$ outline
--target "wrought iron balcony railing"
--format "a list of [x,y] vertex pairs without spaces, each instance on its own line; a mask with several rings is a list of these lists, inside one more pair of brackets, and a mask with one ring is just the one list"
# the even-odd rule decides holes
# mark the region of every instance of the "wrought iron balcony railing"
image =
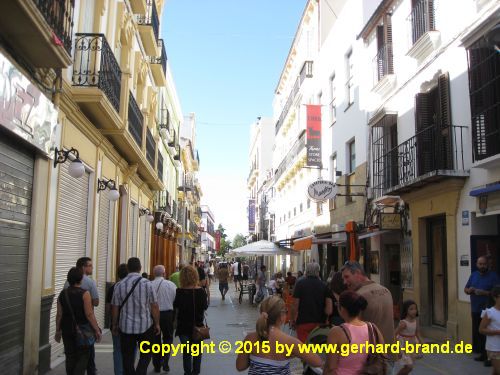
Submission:
[[32,0],[34,2],[57,37],[62,43],[66,51],[71,55],[74,8],[75,2],[74,0]]
[[158,151],[158,155],[157,170],[158,176],[161,182],[163,182],[163,168],[164,160],[163,155],[159,152]]
[[282,161],[278,167],[275,173],[275,181],[278,181],[281,176],[286,170],[290,165],[298,154],[305,148],[305,131],[303,131],[300,136]]
[[156,7],[155,0],[147,0],[146,14],[142,15],[137,15],[137,23],[140,25],[148,25],[153,27],[153,31],[157,41],[158,40],[159,34],[159,19]]
[[92,87],[96,87],[103,91],[110,102],[118,113],[120,109],[121,73],[119,65],[103,33],[99,34],[77,33],[75,36],[75,49],[72,81],[73,86]]
[[128,125],[128,129],[133,138],[136,142],[140,149],[142,147],[143,127],[143,115],[131,91],[130,93],[129,98]]
[[146,136],[146,157],[150,165],[154,168],[155,164],[155,159],[156,143],[150,129],[147,129]]
[[376,84],[386,76],[394,73],[393,62],[393,54],[392,43],[388,43],[379,49],[377,55],[373,58],[374,74],[374,84]]
[[438,173],[444,175],[453,175],[445,171],[464,171],[464,158],[463,139],[468,127],[462,126],[451,126],[441,129],[433,125],[421,131],[415,135],[374,160],[373,164],[374,174],[373,186],[375,194],[379,196],[402,187],[408,186],[420,181],[427,175]]
[[411,42],[412,45],[416,43],[426,32],[435,30],[435,21],[434,0],[419,0],[414,6],[410,14],[407,19],[410,28]]
[[161,53],[159,57],[153,56],[149,57],[151,65],[152,64],[161,64],[163,71],[166,77],[166,69],[167,57],[166,53],[163,39],[159,39],[158,42],[158,46],[161,50]]
[[173,158],[175,159],[173,160],[180,161],[181,154],[180,147],[178,144],[176,145],[175,146],[175,154]]
[[167,207],[169,203],[169,194],[167,190],[162,190],[164,191],[158,191],[156,195],[156,200],[155,205],[158,211],[166,211]]

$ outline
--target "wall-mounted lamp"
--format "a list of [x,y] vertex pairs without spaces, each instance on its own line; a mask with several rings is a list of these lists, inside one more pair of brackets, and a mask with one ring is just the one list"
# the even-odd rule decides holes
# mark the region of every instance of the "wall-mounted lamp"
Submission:
[[83,164],[79,158],[79,151],[73,148],[67,151],[59,150],[56,146],[55,150],[54,161],[54,169],[57,165],[57,164],[66,162],[70,154],[74,154],[76,158],[72,161],[68,168],[68,173],[74,178],[79,178],[83,176],[85,172],[85,168]]
[[167,137],[168,133],[169,126],[166,124],[161,124],[159,125],[160,131],[160,133],[162,137]]
[[115,201],[119,199],[120,198],[120,194],[118,190],[116,188],[116,184],[114,180],[104,180],[98,179],[98,187],[97,191],[98,193],[101,191],[106,190],[107,187],[110,191],[109,196],[110,201]]
[[154,221],[154,216],[153,216],[148,208],[144,209],[139,209],[139,215],[140,217],[146,215],[146,220],[149,224],[150,223]]
[[163,223],[160,221],[156,223],[156,229],[160,231],[164,230],[163,229]]

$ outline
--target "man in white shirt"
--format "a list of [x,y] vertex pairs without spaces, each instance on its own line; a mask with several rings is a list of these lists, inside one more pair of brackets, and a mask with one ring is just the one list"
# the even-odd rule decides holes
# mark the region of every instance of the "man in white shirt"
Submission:
[[232,267],[233,280],[235,285],[235,290],[237,291],[239,290],[238,285],[238,283],[240,279],[240,269],[241,267],[239,262],[237,261],[236,261],[232,264],[231,268]]
[[[160,322],[161,334],[155,337],[155,343],[162,345],[162,340],[164,344],[169,344],[173,342],[173,334],[174,330],[173,325],[174,317],[173,304],[176,294],[176,285],[165,278],[165,269],[163,265],[156,265],[153,272],[155,277],[153,283],[153,289],[156,294],[160,312]],[[161,353],[153,354],[153,363],[155,372],[159,373],[161,366],[165,372],[169,372],[169,366],[168,364],[170,355],[168,353],[162,358]]]

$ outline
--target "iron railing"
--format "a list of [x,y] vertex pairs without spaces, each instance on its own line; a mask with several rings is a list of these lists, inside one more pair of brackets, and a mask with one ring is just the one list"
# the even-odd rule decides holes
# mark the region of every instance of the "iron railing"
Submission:
[[159,122],[160,129],[165,128],[169,134],[171,130],[170,125],[170,114],[165,104],[163,103],[162,107],[160,109],[160,114],[158,124]]
[[156,206],[157,210],[162,211],[166,211],[167,205],[169,201],[169,194],[167,190],[162,190],[164,191],[158,191],[156,195]]
[[166,53],[163,39],[159,39],[157,43],[159,48],[161,49],[161,53],[159,57],[154,56],[150,56],[149,59],[151,64],[161,64],[165,76],[166,78],[166,71],[167,57]]
[[155,157],[156,143],[150,129],[147,129],[146,134],[146,157],[151,166],[154,168],[155,162]]
[[77,33],[75,36],[75,49],[72,82],[73,86],[94,87],[98,87],[106,96],[117,112],[120,110],[121,72],[119,65],[103,33],[101,34]]
[[306,145],[305,140],[305,133],[307,132],[303,131],[300,136],[282,161],[278,167],[275,173],[275,181],[278,181],[280,177],[286,170],[290,165],[298,154],[304,149]]
[[175,220],[177,220],[178,209],[177,202],[174,200],[172,203],[172,218]]
[[311,78],[313,75],[312,71],[313,67],[313,61],[305,61],[302,67],[299,75],[296,80],[294,85],[280,115],[279,119],[275,127],[275,133],[277,134],[282,126],[286,117],[301,86],[305,78]]
[[426,32],[435,30],[435,19],[434,0],[419,0],[414,6],[408,18],[408,23],[410,27],[411,43],[414,44],[419,40],[421,36],[425,34]]
[[164,160],[163,155],[159,152],[158,151],[158,155],[157,170],[158,176],[161,182],[163,182],[163,168]]
[[144,25],[153,26],[153,31],[157,41],[159,37],[159,19],[156,7],[155,0],[147,0],[146,14],[142,15],[136,15],[137,23],[140,25]]
[[34,2],[57,37],[60,40],[68,54],[71,55],[73,22],[75,0],[32,0]]
[[376,55],[373,59],[374,73],[374,84],[377,84],[381,79],[387,75],[394,73],[393,66],[393,54],[392,43],[387,43],[379,49]]
[[179,191],[193,191],[194,189],[194,180],[193,176],[189,173],[185,173],[187,174],[185,175],[182,182],[178,188]]
[[173,135],[170,141],[169,143],[168,141],[168,146],[171,147],[175,148],[177,144],[177,135],[175,129],[172,129],[172,133]]
[[415,182],[418,178],[431,172],[440,171],[464,171],[464,136],[467,130],[466,126],[451,126],[441,129],[433,125],[419,132],[414,136],[405,141],[373,161],[374,179],[373,184],[375,195],[380,196],[398,186],[408,186]]
[[128,125],[128,129],[130,133],[136,142],[140,149],[142,147],[143,127],[143,115],[131,91],[130,93],[129,98]]

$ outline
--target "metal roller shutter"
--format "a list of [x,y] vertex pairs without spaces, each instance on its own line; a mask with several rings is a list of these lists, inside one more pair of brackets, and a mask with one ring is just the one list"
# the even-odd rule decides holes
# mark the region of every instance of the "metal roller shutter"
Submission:
[[138,214],[137,205],[131,201],[129,212],[129,249],[129,253],[131,257],[137,257],[137,246],[138,218]]
[[51,311],[50,326],[51,359],[52,363],[59,356],[63,355],[63,344],[55,342],[53,338],[55,333],[55,320],[57,308],[57,299],[62,289],[67,278],[67,274],[70,268],[75,266],[77,259],[86,255],[87,229],[88,202],[89,196],[89,174],[85,173],[81,178],[74,178],[69,175],[68,171],[69,161],[60,165],[57,221],[57,227],[55,257],[55,281],[54,290],[55,296]]
[[21,374],[23,365],[24,329],[25,321],[27,277],[28,268],[32,191],[34,164],[34,155],[18,146],[12,147],[5,140],[0,140],[0,268],[2,272],[0,283],[0,362],[1,372],[5,374]]
[[98,250],[98,256],[95,275],[97,282],[97,286],[100,300],[95,312],[98,323],[101,328],[104,327],[105,305],[105,298],[108,262],[108,254],[111,248],[110,238],[112,219],[111,220],[112,203],[109,199],[109,190],[108,189],[99,192],[99,215]]

